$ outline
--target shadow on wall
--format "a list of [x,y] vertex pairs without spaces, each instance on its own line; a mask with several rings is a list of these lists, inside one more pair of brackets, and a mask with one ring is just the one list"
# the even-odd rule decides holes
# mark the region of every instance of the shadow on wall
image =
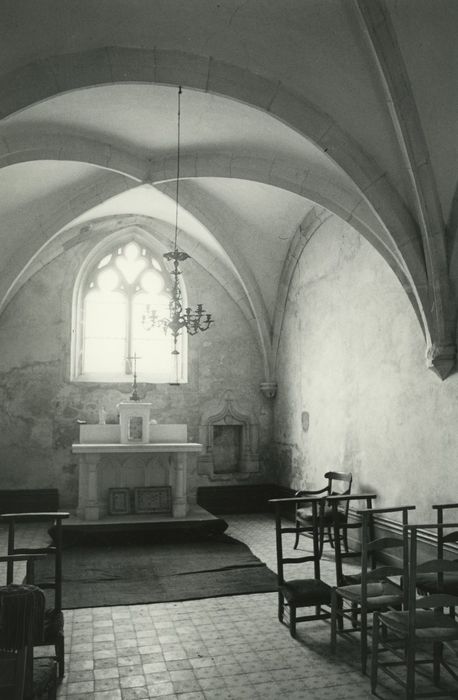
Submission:
[[294,488],[299,488],[303,476],[304,460],[300,454],[297,445],[288,443],[275,442],[273,448],[273,478],[277,484]]

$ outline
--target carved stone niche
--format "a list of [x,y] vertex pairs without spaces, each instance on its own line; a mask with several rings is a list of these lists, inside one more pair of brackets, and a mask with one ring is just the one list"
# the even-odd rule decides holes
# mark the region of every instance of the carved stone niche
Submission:
[[211,481],[237,481],[245,480],[259,472],[259,430],[258,425],[250,414],[236,405],[231,391],[226,391],[220,404],[211,403],[201,417],[200,434],[199,442],[203,444],[203,450],[198,462],[198,470],[200,475],[206,475]]

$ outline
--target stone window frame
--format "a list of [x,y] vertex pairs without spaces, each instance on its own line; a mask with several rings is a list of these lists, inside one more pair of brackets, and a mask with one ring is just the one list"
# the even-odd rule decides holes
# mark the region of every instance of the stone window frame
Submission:
[[[74,284],[71,315],[71,342],[70,381],[74,383],[99,383],[113,384],[132,383],[133,377],[127,366],[124,374],[101,374],[92,373],[86,376],[82,372],[82,351],[84,322],[83,318],[84,296],[87,289],[88,278],[94,269],[95,264],[115,248],[126,244],[131,241],[135,241],[140,247],[145,248],[160,262],[164,275],[170,276],[171,267],[162,260],[164,252],[152,236],[143,231],[130,227],[122,231],[105,237],[93,247],[81,265]],[[137,382],[142,383],[155,383],[159,384],[178,383],[188,383],[188,340],[186,332],[179,339],[179,355],[171,356],[170,365],[170,370],[167,375],[148,372],[142,373],[139,365],[137,368]],[[183,301],[187,300],[186,287],[182,274],[180,281]]]

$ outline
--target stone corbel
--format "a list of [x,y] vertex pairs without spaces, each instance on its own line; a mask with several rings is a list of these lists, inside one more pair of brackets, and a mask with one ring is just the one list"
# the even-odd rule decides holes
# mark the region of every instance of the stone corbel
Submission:
[[451,344],[447,345],[441,345],[433,344],[428,349],[426,355],[426,361],[427,367],[435,372],[439,376],[441,380],[445,380],[452,372],[456,365],[456,353],[457,349],[455,345]]
[[275,398],[278,386],[276,381],[266,381],[260,383],[260,389],[266,398],[271,399]]

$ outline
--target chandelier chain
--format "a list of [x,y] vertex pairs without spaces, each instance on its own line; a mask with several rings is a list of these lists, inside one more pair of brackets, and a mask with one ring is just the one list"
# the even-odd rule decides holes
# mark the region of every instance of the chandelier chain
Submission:
[[177,165],[175,211],[174,249],[164,254],[164,258],[169,262],[173,262],[173,269],[171,273],[173,280],[169,305],[169,316],[164,318],[159,317],[156,309],[148,305],[142,320],[146,328],[161,327],[165,332],[170,331],[173,338],[173,355],[178,355],[177,343],[183,329],[190,335],[194,335],[200,331],[206,331],[214,321],[211,317],[211,314],[206,312],[202,304],[198,303],[195,309],[188,307],[183,310],[181,289],[179,279],[181,272],[179,264],[190,257],[187,253],[179,251],[177,243],[178,231],[179,201],[179,186],[181,175],[180,165],[181,155],[181,101],[182,87],[179,85],[178,94],[177,121]]
[[177,166],[176,189],[175,225],[174,240],[174,249],[177,249],[178,222],[179,202],[179,191],[180,175],[181,173],[180,168],[181,146],[181,101],[182,87],[179,85],[178,94],[177,126]]

